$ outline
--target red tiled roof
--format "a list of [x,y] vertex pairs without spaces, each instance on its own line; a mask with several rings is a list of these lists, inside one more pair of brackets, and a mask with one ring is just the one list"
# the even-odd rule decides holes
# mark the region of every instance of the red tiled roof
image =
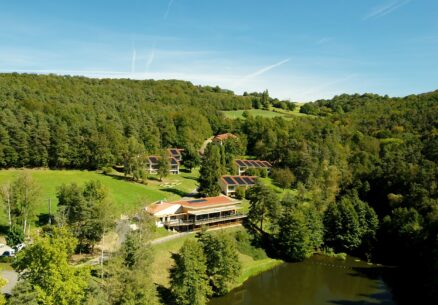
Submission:
[[220,205],[235,204],[238,202],[226,196],[221,195],[221,196],[212,197],[208,197],[196,199],[179,200],[179,201],[172,202],[172,204],[179,204],[185,207],[192,208],[197,208],[212,207]]
[[163,202],[159,201],[159,202],[152,203],[152,204],[145,208],[148,213],[154,214],[166,209],[174,205],[174,203]]
[[237,136],[231,133],[224,133],[226,134],[222,134],[216,135],[213,139],[213,141],[220,141],[225,140],[231,138],[238,138]]

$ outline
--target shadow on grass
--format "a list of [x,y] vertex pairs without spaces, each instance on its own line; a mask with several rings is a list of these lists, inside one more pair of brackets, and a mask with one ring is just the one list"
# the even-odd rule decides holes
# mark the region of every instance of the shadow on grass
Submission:
[[175,194],[181,197],[184,197],[190,194],[186,192],[175,188],[162,188],[159,190],[165,192]]
[[0,226],[0,234],[4,235],[8,235],[7,234],[9,230],[9,225],[5,225],[3,224],[1,225]]
[[55,224],[55,219],[54,215],[50,215],[47,213],[42,213],[38,215],[37,225],[41,227],[41,226],[48,225],[50,220],[51,225],[52,224]]
[[173,305],[176,304],[173,296],[169,288],[167,288],[162,285],[156,285],[157,287],[158,296],[161,304]]

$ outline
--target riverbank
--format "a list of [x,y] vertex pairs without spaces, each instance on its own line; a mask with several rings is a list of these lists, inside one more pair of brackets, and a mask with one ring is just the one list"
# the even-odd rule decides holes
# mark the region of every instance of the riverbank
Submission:
[[[152,266],[152,279],[157,285],[169,288],[169,270],[173,263],[171,256],[174,253],[178,252],[186,240],[195,238],[195,234],[184,234],[177,238],[170,239],[159,243],[152,244],[155,256]],[[250,256],[239,252],[239,259],[242,265],[242,269],[241,274],[236,281],[232,288],[235,288],[240,286],[251,277],[271,269],[282,263],[283,261],[269,258],[257,259],[257,260]],[[225,231],[228,233],[232,234],[240,230],[246,230],[241,226],[236,227],[226,228],[217,231]]]

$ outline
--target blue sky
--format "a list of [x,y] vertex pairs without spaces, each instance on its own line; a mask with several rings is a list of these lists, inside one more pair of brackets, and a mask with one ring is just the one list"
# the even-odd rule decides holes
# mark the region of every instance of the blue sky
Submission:
[[299,101],[308,101],[320,98],[330,98],[335,94],[371,92],[399,96],[430,91],[438,89],[438,0],[303,0],[299,1],[219,0],[169,0],[117,1],[113,0],[63,1],[15,1],[0,1],[0,72],[13,71],[143,79],[185,79],[197,84],[218,85],[236,92],[269,90],[271,96]]

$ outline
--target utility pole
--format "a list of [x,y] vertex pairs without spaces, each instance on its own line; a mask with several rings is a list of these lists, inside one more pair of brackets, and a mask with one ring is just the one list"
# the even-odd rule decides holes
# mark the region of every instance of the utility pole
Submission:
[[48,223],[50,226],[52,222],[51,219],[51,198],[49,198],[48,200],[48,204],[49,216]]
[[7,192],[8,190],[7,194],[8,193],[7,197],[8,207],[8,217],[9,225],[10,227],[12,223],[11,216],[11,207],[12,187],[10,183],[9,184]]

